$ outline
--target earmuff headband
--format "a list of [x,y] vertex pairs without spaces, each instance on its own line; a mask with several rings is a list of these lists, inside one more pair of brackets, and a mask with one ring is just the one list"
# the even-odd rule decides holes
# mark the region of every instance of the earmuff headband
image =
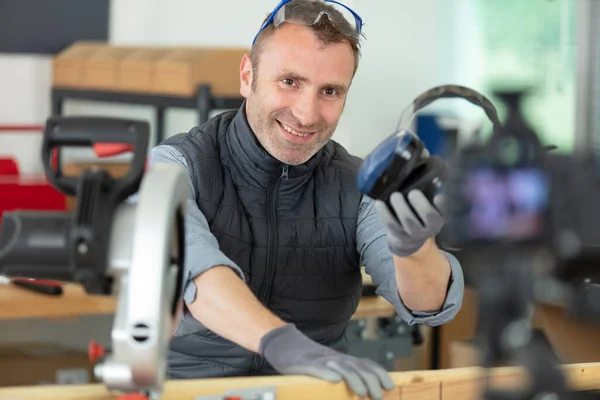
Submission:
[[475,105],[479,106],[483,109],[490,120],[495,125],[494,129],[501,126],[501,124],[495,107],[491,101],[484,95],[469,88],[458,85],[441,85],[428,90],[423,93],[413,100],[413,113],[417,112],[438,99],[443,98],[461,98],[466,100]]

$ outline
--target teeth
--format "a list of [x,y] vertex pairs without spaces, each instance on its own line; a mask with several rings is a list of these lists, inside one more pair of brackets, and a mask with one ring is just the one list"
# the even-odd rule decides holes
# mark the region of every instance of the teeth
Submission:
[[282,123],[281,124],[282,126],[285,130],[294,135],[302,137],[305,137],[310,135],[310,133],[305,133],[307,134],[297,132],[290,127]]

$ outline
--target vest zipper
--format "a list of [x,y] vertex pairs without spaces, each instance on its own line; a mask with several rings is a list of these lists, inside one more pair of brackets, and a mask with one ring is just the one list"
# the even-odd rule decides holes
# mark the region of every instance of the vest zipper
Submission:
[[276,180],[272,183],[270,188],[267,207],[268,209],[268,237],[267,262],[265,286],[262,287],[260,299],[263,304],[267,306],[270,299],[276,264],[278,241],[277,221],[276,212],[276,208],[278,189],[281,180],[287,180],[288,176],[289,166],[285,164],[282,167],[282,172],[280,178]]
[[[284,164],[282,167],[282,172],[279,178],[272,181],[269,186],[267,194],[268,198],[267,209],[267,237],[268,241],[266,267],[265,274],[265,279],[259,293],[259,301],[267,308],[271,294],[271,290],[275,271],[277,254],[278,238],[276,210],[277,196],[279,184],[281,180],[287,180],[288,176],[289,166]],[[251,374],[253,374],[262,368],[264,361],[255,354],[252,364]]]
[[288,175],[289,167],[288,165],[284,165],[282,168],[282,173],[281,178],[282,180],[286,180],[288,179]]

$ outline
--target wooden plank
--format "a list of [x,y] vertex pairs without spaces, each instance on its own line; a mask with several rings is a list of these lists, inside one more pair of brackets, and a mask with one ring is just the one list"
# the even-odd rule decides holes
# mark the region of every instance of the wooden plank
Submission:
[[439,400],[441,397],[441,382],[437,381],[417,381],[403,385],[398,386],[400,393],[400,400]]
[[394,308],[385,298],[378,296],[376,297],[363,297],[360,302],[355,312],[352,317],[353,320],[365,318],[376,318],[393,317],[396,313]]
[[[0,284],[0,320],[7,319],[46,318],[51,319],[74,318],[87,315],[113,314],[116,308],[117,298],[113,296],[96,296],[88,295],[81,286],[74,284],[65,284],[63,289],[65,293],[61,296],[48,296],[31,291],[5,284]],[[395,310],[391,304],[381,297],[370,297],[362,299],[352,319],[388,317],[395,315]]]
[[538,304],[536,307],[536,313],[537,321],[558,357],[564,362],[573,363],[595,362],[600,360],[600,324],[598,321],[590,320],[582,320],[569,315],[568,309],[564,306],[553,304]]
[[74,318],[85,315],[113,314],[116,307],[117,297],[105,296],[92,296],[87,294],[81,286],[73,284],[64,284],[62,296],[51,296],[37,293],[7,284],[1,284],[0,289],[0,320],[6,319],[46,318],[51,319]]
[[475,376],[473,377],[458,378],[455,380],[449,380],[441,383],[441,391],[440,400],[477,400],[481,399],[481,392],[483,387],[484,379],[479,377]]
[[[92,296],[87,294],[80,285],[70,283],[64,285],[64,295],[55,297],[41,294],[10,285],[0,284],[0,320],[7,319],[45,318],[50,319],[66,319],[89,315],[113,314],[116,308],[117,298],[113,296]],[[393,317],[396,312],[393,306],[381,296],[362,298],[352,319]],[[127,172],[129,166],[120,162],[113,164],[106,164],[106,168],[112,176],[120,176]],[[64,168],[65,175],[69,176],[78,175],[84,166],[101,165],[92,163],[88,164],[66,164]],[[365,273],[364,277],[368,283],[369,277]],[[69,204],[69,209],[74,208],[73,204]],[[72,198],[67,200],[72,203]]]
[[383,400],[402,400],[401,393],[402,388],[397,386],[393,390],[389,391],[385,391],[383,396]]
[[[193,400],[196,396],[222,394],[233,389],[275,386],[277,390],[277,400],[297,400],[301,399],[322,400],[358,400],[358,396],[351,394],[344,383],[332,383],[305,376],[279,376],[269,377],[222,378],[198,380],[180,380],[167,382],[162,400]],[[440,400],[461,400],[478,399],[483,381],[483,368],[461,368],[461,369],[399,372],[390,373],[397,386],[396,390],[386,393],[386,399],[393,400],[431,399]],[[28,387],[16,388],[0,388],[0,400],[53,400],[57,399],[66,400],[86,399],[97,400],[114,400],[114,394],[110,394],[102,385]],[[600,363],[566,365],[562,367],[566,374],[571,390],[600,390]],[[513,388],[522,383],[525,376],[521,368],[513,367],[491,369],[491,385],[501,384],[503,388]]]
[[570,364],[570,367],[566,369],[566,374],[568,385],[577,389],[578,390],[600,390],[600,362],[595,362],[593,363],[586,363]]

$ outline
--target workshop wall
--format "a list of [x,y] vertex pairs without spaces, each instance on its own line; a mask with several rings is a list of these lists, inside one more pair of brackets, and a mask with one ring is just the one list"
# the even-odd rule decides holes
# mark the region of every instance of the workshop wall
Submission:
[[[50,56],[46,55],[12,54],[0,54],[0,125],[41,125],[50,112],[50,102],[51,70]],[[20,132],[0,131],[0,157],[7,155],[13,155],[18,161],[23,173],[29,174],[41,171],[41,158],[39,148],[41,141],[41,134],[36,131],[24,131]]]
[[[364,19],[366,39],[363,44],[363,58],[350,93],[346,109],[334,138],[348,147],[350,151],[362,156],[393,130],[402,109],[423,90],[436,84],[452,82],[478,86],[476,70],[479,62],[473,40],[477,36],[470,31],[474,27],[471,0],[455,0],[451,2],[436,0],[382,0],[372,1],[348,0],[347,4],[357,10]],[[207,2],[191,0],[113,0],[111,4],[109,37],[112,43],[126,45],[182,45],[249,46],[262,20],[278,1],[271,0]],[[51,67],[49,55],[0,54],[0,124],[42,124],[50,110],[49,93],[51,82]],[[40,138],[39,132],[4,133],[0,137],[0,154],[15,153],[25,173],[41,172],[38,149]],[[78,114],[119,116],[146,119],[153,125],[155,113],[151,107],[107,104],[92,102],[68,100],[64,109],[65,115]],[[191,110],[170,109],[166,115],[166,134],[170,135],[190,129],[196,122],[196,113]],[[70,159],[88,159],[93,156],[90,151],[68,152]],[[450,102],[448,107],[458,109],[462,105]],[[477,119],[483,120],[483,114],[476,114]],[[471,61],[465,65],[465,58]]]

